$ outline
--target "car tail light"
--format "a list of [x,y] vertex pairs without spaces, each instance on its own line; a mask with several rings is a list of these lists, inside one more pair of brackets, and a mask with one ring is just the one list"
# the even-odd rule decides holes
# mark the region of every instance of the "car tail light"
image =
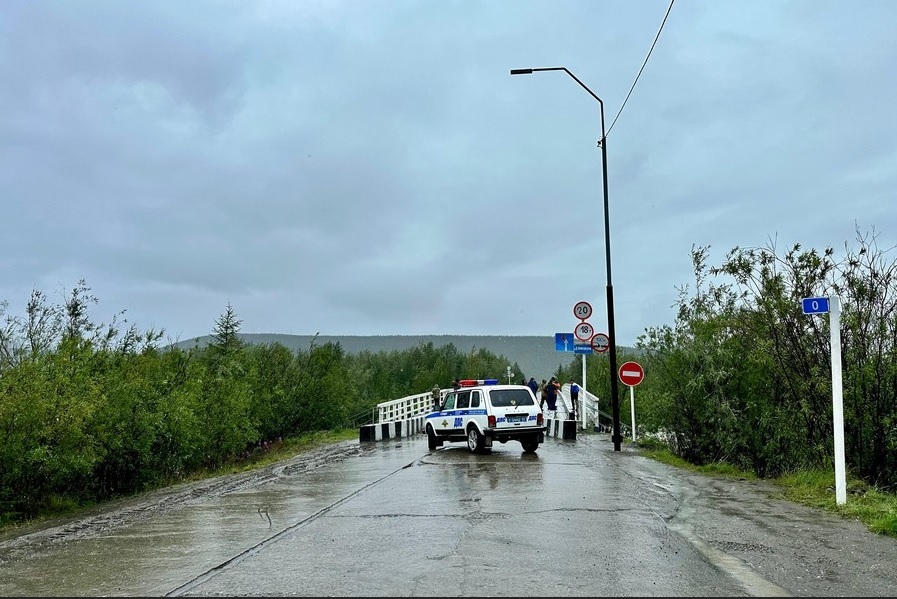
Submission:
[[497,423],[496,418],[497,417],[493,415],[489,415],[487,420],[488,422],[488,427],[491,428],[495,428]]
[[537,424],[538,426],[542,426],[543,424],[543,415],[540,411],[537,416]]

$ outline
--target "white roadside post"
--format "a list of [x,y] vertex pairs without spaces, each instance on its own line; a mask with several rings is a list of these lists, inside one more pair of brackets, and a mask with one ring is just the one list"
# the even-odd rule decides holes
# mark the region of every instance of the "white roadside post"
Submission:
[[580,427],[583,431],[586,427],[585,416],[583,408],[586,395],[586,354],[582,354],[582,383],[580,392],[577,399],[577,404],[574,405],[574,409],[580,422]]
[[583,341],[588,341],[588,351],[582,351],[582,381],[581,390],[577,400],[578,405],[574,405],[573,408],[576,413],[582,429],[586,429],[586,416],[584,411],[586,392],[586,358],[588,354],[593,352],[591,341],[594,330],[587,321],[591,316],[593,311],[590,303],[586,301],[579,301],[574,305],[573,310],[574,316],[580,321],[575,329],[574,333],[577,339]]
[[841,365],[840,314],[840,298],[835,296],[831,298],[830,324],[833,410],[836,492],[837,504],[842,505],[846,503],[846,478],[843,413],[843,388]]
[[836,489],[836,501],[838,505],[846,504],[846,474],[844,440],[842,372],[841,365],[840,314],[841,310],[840,299],[837,295],[828,298],[824,297],[802,298],[802,306],[804,314],[820,314],[829,313],[832,384],[833,412],[835,477]]
[[636,430],[634,400],[634,387],[640,383],[644,377],[644,370],[641,365],[633,361],[629,361],[620,366],[618,375],[621,382],[630,387],[630,395],[632,431],[632,440],[636,442]]

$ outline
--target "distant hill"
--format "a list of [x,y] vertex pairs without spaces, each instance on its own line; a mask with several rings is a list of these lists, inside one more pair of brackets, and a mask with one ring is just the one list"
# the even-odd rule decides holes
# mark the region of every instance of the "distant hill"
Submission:
[[[518,364],[524,373],[516,372],[516,380],[522,374],[528,377],[532,376],[539,380],[552,376],[559,366],[567,366],[573,359],[580,360],[578,355],[555,351],[554,337],[542,336],[477,336],[443,335],[379,336],[330,336],[318,335],[316,345],[338,342],[346,353],[403,351],[424,344],[431,343],[438,348],[452,343],[460,352],[467,353],[473,350],[484,349],[496,355],[505,357],[510,365]],[[314,335],[262,334],[241,334],[240,338],[246,343],[260,345],[278,343],[294,351],[310,349]],[[179,348],[202,347],[208,343],[212,336],[203,336],[176,343]]]

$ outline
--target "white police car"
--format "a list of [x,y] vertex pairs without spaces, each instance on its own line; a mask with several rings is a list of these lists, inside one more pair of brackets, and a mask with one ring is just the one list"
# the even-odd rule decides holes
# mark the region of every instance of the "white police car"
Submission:
[[426,415],[425,426],[430,451],[440,447],[445,442],[466,441],[470,452],[481,453],[491,449],[494,441],[505,443],[512,439],[521,443],[524,452],[535,452],[544,438],[545,427],[542,412],[531,389],[524,385],[503,385],[497,379],[459,380],[460,388],[449,392],[445,395],[439,410]]

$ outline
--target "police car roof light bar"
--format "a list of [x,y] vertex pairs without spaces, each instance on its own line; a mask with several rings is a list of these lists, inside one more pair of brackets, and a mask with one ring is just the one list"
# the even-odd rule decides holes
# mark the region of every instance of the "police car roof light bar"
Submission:
[[459,381],[460,387],[468,387],[482,385],[495,385],[499,384],[499,379],[464,379]]

